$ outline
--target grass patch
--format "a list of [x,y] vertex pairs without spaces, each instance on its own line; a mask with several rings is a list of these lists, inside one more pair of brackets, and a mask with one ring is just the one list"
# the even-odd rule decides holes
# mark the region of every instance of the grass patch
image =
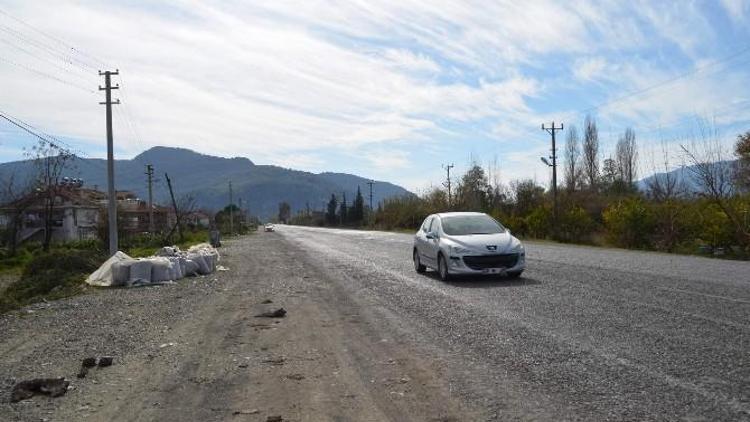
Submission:
[[87,275],[97,269],[106,258],[101,251],[88,249],[76,249],[60,248],[49,252],[36,255],[27,263],[19,279],[8,285],[0,299],[0,314],[42,300],[53,300],[74,295],[80,293],[83,287],[83,281]]

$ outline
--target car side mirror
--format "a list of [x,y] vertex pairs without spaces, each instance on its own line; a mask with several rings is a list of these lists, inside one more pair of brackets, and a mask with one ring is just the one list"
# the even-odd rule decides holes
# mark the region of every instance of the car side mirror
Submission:
[[429,239],[438,239],[439,237],[437,233],[433,231],[426,233],[426,238]]

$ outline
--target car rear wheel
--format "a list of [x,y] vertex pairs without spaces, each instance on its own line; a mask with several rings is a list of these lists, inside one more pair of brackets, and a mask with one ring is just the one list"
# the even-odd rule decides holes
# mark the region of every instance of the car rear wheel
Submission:
[[450,280],[450,274],[448,270],[447,260],[444,258],[442,254],[438,254],[438,271],[440,278],[442,281],[446,281]]
[[420,260],[418,251],[415,248],[413,252],[413,257],[414,267],[417,273],[424,273],[426,270],[426,266],[422,265]]

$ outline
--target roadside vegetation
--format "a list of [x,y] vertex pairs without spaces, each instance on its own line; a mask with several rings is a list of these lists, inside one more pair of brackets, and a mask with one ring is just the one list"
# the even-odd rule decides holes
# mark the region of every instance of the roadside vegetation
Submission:
[[[85,278],[94,271],[107,259],[106,243],[96,240],[52,244],[46,252],[42,243],[26,243],[19,247],[12,253],[6,248],[0,250],[0,278],[5,281],[0,286],[0,314],[29,304],[45,300],[54,300],[79,294],[86,289]],[[129,236],[122,239],[120,249],[127,254],[134,257],[143,257],[153,255],[161,246],[174,245],[185,248],[208,240],[208,231],[204,229],[185,230],[181,239],[175,242],[156,236],[143,235]]]
[[[750,131],[738,136],[733,151],[724,151],[715,134],[706,129],[693,139],[680,144],[679,154],[670,154],[665,143],[640,161],[634,132],[629,129],[622,134],[612,156],[602,159],[599,149],[598,131],[593,118],[587,118],[580,138],[575,127],[569,127],[558,167],[562,181],[558,187],[558,215],[555,219],[553,193],[532,179],[513,181],[506,185],[500,182],[497,162],[484,167],[475,161],[453,184],[450,194],[445,186],[435,187],[421,194],[388,199],[371,211],[367,210],[362,214],[354,211],[362,194],[357,195],[352,208],[340,203],[332,196],[325,218],[301,211],[291,219],[291,223],[324,226],[364,227],[388,230],[415,230],[428,214],[449,211],[482,211],[494,216],[515,234],[526,238],[547,239],[563,242],[691,254],[702,254],[741,259],[750,259]],[[652,175],[640,189],[636,184],[638,162],[650,162]],[[670,171],[684,167],[687,180]]]

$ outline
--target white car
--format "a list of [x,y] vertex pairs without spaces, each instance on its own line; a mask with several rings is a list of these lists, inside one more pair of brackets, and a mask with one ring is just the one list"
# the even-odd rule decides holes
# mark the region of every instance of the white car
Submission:
[[264,231],[267,232],[273,232],[275,229],[273,225],[274,224],[268,223],[264,225]]
[[468,212],[449,212],[430,215],[424,221],[414,238],[413,255],[414,267],[417,272],[422,273],[428,268],[437,270],[442,280],[446,281],[454,275],[481,275],[488,274],[505,275],[512,278],[520,277],[525,268],[525,250],[521,242],[496,220],[484,213]]

